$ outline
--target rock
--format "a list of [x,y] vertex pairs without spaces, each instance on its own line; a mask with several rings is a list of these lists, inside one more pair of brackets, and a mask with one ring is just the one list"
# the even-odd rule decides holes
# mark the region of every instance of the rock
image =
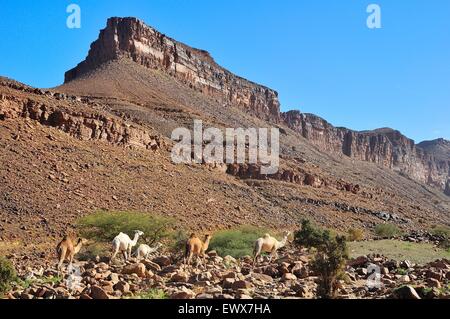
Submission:
[[297,284],[293,286],[292,285],[292,290],[295,292],[297,297],[310,299],[314,297],[313,293],[310,290],[306,285]]
[[428,278],[427,281],[427,285],[430,287],[434,288],[441,289],[442,285],[441,285],[440,281],[439,281],[434,278]]
[[170,296],[170,299],[192,299],[195,297],[195,293],[191,290],[187,288],[183,287],[181,290],[174,293]]
[[108,293],[112,294],[114,291],[114,284],[111,282],[104,282],[101,287],[106,293]]
[[145,265],[141,263],[136,263],[138,264],[133,264],[125,266],[122,271],[122,274],[129,274],[127,275],[135,274],[139,277],[141,278],[145,278],[147,275],[146,269]]
[[407,283],[411,282],[411,280],[409,276],[408,275],[404,275],[400,277],[399,280],[401,283]]
[[388,268],[390,271],[398,269],[400,267],[400,263],[398,261],[392,260],[388,260],[390,261],[386,261],[383,265],[383,266]]
[[232,289],[234,284],[237,281],[233,278],[225,278],[223,281],[222,286],[223,284],[223,288],[228,289]]
[[213,250],[209,251],[207,254],[208,256],[213,258],[218,256],[218,255],[217,251]]
[[348,262],[348,266],[355,268],[362,267],[366,266],[366,265],[369,261],[369,259],[365,256],[360,256]]
[[111,282],[112,282],[113,285],[117,284],[120,281],[119,276],[119,275],[115,273],[111,273],[108,277],[107,279]]
[[108,295],[103,289],[98,286],[92,286],[91,289],[90,297],[93,299],[98,299],[103,300],[110,299]]
[[394,291],[393,296],[398,299],[421,299],[421,298],[413,287],[408,285],[409,286],[404,286],[399,288]]
[[232,288],[234,290],[245,289],[249,289],[253,288],[253,287],[252,283],[249,282],[244,280],[240,280],[233,283]]
[[119,291],[123,294],[130,292],[130,286],[127,282],[123,281],[121,281],[114,285],[114,290]]
[[380,270],[382,275],[386,275],[390,273],[388,268],[386,267],[381,267],[381,268]]
[[429,263],[429,266],[434,268],[446,270],[446,269],[450,269],[450,265],[448,264],[443,260],[436,260],[436,261]]
[[297,278],[294,274],[290,273],[286,273],[282,275],[281,281],[287,282],[285,281],[293,281],[297,280]]
[[140,261],[146,266],[147,269],[152,271],[153,272],[158,272],[162,270],[161,266],[154,262],[147,260],[142,260],[144,261]]
[[412,262],[409,261],[409,260],[405,260],[400,263],[400,267],[404,269],[409,269],[413,266]]
[[225,256],[223,260],[225,264],[232,265],[236,264],[237,262],[237,261],[234,257],[230,256]]
[[222,279],[231,278],[231,279],[235,279],[237,278],[237,274],[233,271],[229,271],[231,272],[228,272],[222,275]]
[[170,280],[172,282],[176,282],[187,283],[189,279],[189,277],[187,273],[183,272],[179,271],[181,272],[178,272],[173,275],[172,276]]
[[278,277],[280,273],[279,273],[278,269],[272,266],[268,266],[263,268],[262,267],[262,272],[266,275],[270,276],[274,278]]
[[367,268],[358,268],[356,271],[356,273],[360,276],[364,278],[366,278],[368,273],[367,270]]
[[264,283],[271,283],[273,282],[273,278],[270,276],[263,274],[257,273],[253,273],[252,272],[251,277]]
[[40,287],[40,289],[39,287],[35,294],[35,297],[39,298],[43,298],[46,294],[48,290],[44,287]]
[[443,280],[442,279],[442,273],[440,272],[435,271],[431,270],[430,270],[426,272],[426,278],[433,278],[439,281]]
[[172,264],[172,262],[170,258],[166,256],[159,256],[152,260],[155,263],[162,267],[164,267],[168,266]]

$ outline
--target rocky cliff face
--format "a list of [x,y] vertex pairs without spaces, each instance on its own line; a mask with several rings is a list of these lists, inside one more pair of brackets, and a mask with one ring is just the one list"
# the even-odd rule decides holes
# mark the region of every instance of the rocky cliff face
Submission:
[[235,106],[260,118],[278,124],[284,124],[297,132],[324,151],[332,154],[343,155],[359,160],[373,162],[397,171],[421,182],[437,187],[450,196],[450,142],[443,140],[432,141],[417,145],[399,132],[391,129],[381,129],[372,131],[358,132],[345,128],[335,127],[320,117],[295,111],[281,113],[277,92],[239,77],[219,66],[206,51],[195,49],[169,38],[135,18],[110,18],[107,23],[107,27],[100,32],[99,39],[92,44],[87,59],[65,74],[65,83],[69,82],[90,72],[104,63],[114,59],[127,58],[145,67],[164,71],[192,88],[221,101],[224,107]]
[[208,52],[192,48],[174,40],[162,34],[135,18],[110,18],[107,23],[107,27],[100,32],[99,39],[92,44],[87,59],[65,74],[66,83],[91,71],[105,62],[123,57],[129,58],[146,67],[165,71],[182,81],[193,88],[199,90],[208,95],[220,98],[225,106],[234,105],[265,119],[277,122],[280,119],[278,93],[266,87],[251,82],[237,76],[217,65]]
[[446,190],[446,194],[450,196],[450,142],[442,139],[421,143],[417,145],[398,131],[386,128],[370,131],[357,132],[346,128],[336,128],[320,117],[310,114],[304,114],[298,111],[290,111],[282,115],[284,122],[291,128],[316,145],[322,150],[338,155],[342,154],[355,159],[376,163],[394,170],[426,184]]

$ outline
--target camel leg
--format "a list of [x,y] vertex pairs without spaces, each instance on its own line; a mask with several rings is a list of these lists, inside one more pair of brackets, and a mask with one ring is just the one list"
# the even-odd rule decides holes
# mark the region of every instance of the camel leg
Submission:
[[255,266],[258,261],[258,257],[259,257],[261,253],[260,249],[256,249],[254,253],[253,267],[255,267]]
[[119,249],[117,248],[112,248],[114,249],[113,252],[111,259],[112,262],[116,257],[117,253],[118,255]]
[[73,263],[73,259],[74,257],[72,253],[71,256],[70,255],[69,259],[68,270],[71,266],[72,268]]
[[192,253],[190,252],[189,252],[186,259],[186,265],[187,265],[189,266],[191,262],[192,257]]
[[66,256],[66,252],[67,252],[66,248],[61,248],[61,252],[59,257],[59,261],[57,266],[57,270],[60,271],[61,271],[62,267],[63,264]]

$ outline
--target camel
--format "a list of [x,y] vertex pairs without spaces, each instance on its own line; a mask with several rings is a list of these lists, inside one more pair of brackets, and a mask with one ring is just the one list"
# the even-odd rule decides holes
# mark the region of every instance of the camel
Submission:
[[134,238],[132,241],[128,235],[121,232],[118,236],[116,236],[112,242],[112,246],[113,254],[112,253],[111,261],[113,261],[116,256],[121,251],[125,259],[126,262],[130,256],[131,258],[131,251],[133,247],[137,244],[139,237],[144,235],[145,234],[141,231],[137,230],[135,232]]
[[202,257],[203,263],[204,265],[205,258],[205,254],[209,246],[212,236],[208,234],[205,237],[204,242],[203,242],[194,234],[192,234],[186,243],[185,254],[184,259],[184,263],[188,265],[191,263],[192,258],[195,254],[196,258],[201,257]]
[[58,257],[59,261],[57,267],[58,271],[60,271],[65,260],[69,261],[69,266],[72,265],[74,256],[79,253],[83,245],[87,244],[87,239],[79,238],[76,240],[66,235],[58,245],[57,244],[56,250]]
[[289,232],[284,232],[284,237],[282,241],[278,241],[277,239],[273,237],[266,233],[262,238],[260,238],[256,241],[254,247],[254,260],[253,265],[255,265],[259,256],[265,252],[270,254],[270,260],[271,262],[273,257],[278,258],[277,250],[287,245],[288,237],[292,234]]
[[162,245],[161,243],[157,243],[155,247],[151,247],[145,244],[141,244],[138,248],[135,253],[135,255],[137,258],[139,260],[148,258],[151,254],[155,253],[158,249],[162,247]]

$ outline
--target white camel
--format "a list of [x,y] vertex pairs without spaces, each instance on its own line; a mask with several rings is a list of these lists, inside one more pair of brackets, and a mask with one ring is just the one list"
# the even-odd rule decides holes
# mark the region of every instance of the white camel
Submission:
[[139,237],[144,235],[145,234],[141,231],[137,230],[138,231],[135,231],[134,239],[132,241],[130,238],[127,234],[121,233],[117,236],[116,236],[112,242],[112,247],[113,253],[111,259],[112,262],[118,253],[121,251],[126,261],[130,256],[131,258],[131,252],[133,247],[137,244]]
[[161,243],[157,243],[155,247],[151,247],[145,244],[141,244],[136,251],[135,254],[138,260],[145,259],[146,259],[152,254],[162,247],[162,245]]
[[278,258],[277,250],[278,250],[286,245],[288,241],[288,237],[292,234],[289,232],[284,232],[284,237],[282,241],[278,241],[277,239],[273,237],[266,233],[262,238],[260,238],[256,241],[254,247],[254,260],[253,264],[255,265],[259,256],[263,253],[270,253],[270,263],[273,257]]

